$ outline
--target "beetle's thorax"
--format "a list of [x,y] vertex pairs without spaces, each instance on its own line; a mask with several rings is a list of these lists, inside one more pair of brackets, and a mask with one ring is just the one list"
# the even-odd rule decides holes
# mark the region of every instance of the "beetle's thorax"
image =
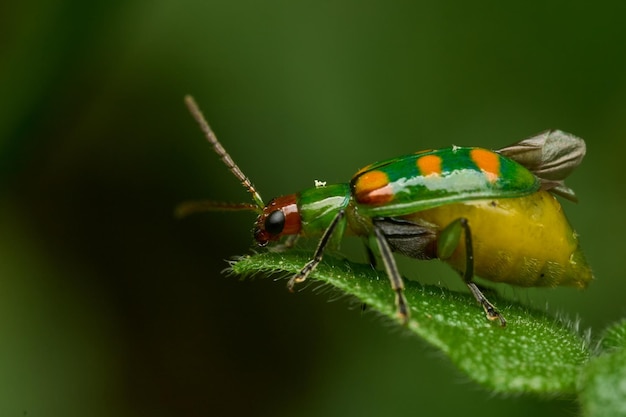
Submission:
[[[305,190],[300,193],[282,196],[273,199],[264,207],[262,212],[257,219],[254,231],[254,238],[260,246],[264,246],[271,241],[275,241],[284,236],[293,235],[313,236],[320,235],[326,230],[340,210],[346,209],[351,200],[349,184],[334,184],[332,185],[316,187]],[[342,234],[342,232],[336,232],[338,236]]]

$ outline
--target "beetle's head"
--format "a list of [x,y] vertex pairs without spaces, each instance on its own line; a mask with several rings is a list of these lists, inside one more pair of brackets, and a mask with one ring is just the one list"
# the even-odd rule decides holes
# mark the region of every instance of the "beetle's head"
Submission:
[[301,219],[297,203],[297,194],[292,194],[272,199],[263,209],[261,213],[257,218],[254,230],[254,238],[259,246],[266,246],[268,242],[277,240],[283,236],[298,234],[301,229]]

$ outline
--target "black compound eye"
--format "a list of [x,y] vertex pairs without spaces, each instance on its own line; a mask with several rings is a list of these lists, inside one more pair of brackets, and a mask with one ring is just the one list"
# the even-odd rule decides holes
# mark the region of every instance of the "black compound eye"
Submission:
[[284,227],[285,223],[285,216],[282,210],[275,210],[268,215],[265,221],[264,226],[266,231],[272,235],[277,235],[281,233]]

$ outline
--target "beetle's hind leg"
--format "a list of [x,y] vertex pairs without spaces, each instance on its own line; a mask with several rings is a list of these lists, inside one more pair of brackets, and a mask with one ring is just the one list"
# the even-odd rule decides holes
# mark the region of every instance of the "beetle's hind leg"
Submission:
[[474,263],[472,237],[471,230],[466,218],[459,218],[446,227],[442,232],[439,237],[437,248],[439,258],[444,260],[450,257],[453,253],[461,239],[461,233],[463,232],[465,236],[465,252],[466,258],[465,269],[462,278],[477,301],[483,308],[488,319],[491,320],[499,320],[502,327],[506,326],[506,320],[491,302],[487,299],[473,280],[474,268]]

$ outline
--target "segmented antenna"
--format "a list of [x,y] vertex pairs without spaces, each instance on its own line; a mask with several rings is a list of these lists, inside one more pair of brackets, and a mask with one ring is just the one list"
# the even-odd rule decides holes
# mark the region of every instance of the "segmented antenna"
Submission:
[[259,207],[251,203],[237,203],[219,202],[208,200],[195,200],[193,201],[185,201],[177,206],[174,214],[176,218],[183,218],[192,214],[210,211],[250,211],[259,212]]
[[188,95],[185,98],[185,103],[194,118],[199,125],[207,140],[212,145],[214,150],[220,157],[225,164],[229,169],[242,184],[252,195],[252,197],[259,209],[263,209],[264,205],[262,198],[246,175],[241,170],[223,147],[210,127],[199,107],[192,96]]

